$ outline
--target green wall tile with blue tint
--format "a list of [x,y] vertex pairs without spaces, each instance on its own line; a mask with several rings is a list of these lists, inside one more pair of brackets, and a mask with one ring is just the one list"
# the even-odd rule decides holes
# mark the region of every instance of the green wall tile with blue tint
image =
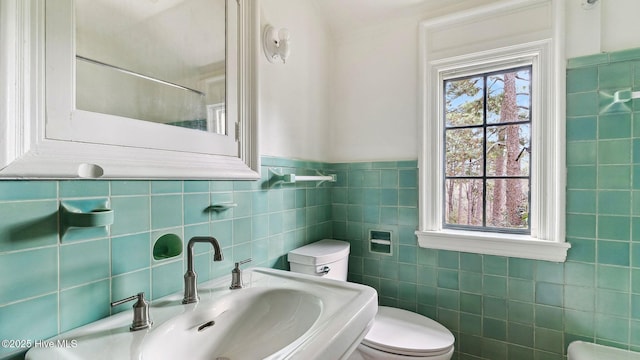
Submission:
[[[417,162],[413,160],[330,164],[263,157],[262,179],[257,182],[215,181],[0,181],[0,215],[0,249],[0,266],[4,275],[25,263],[39,263],[20,276],[0,275],[0,317],[13,326],[0,328],[2,337],[43,338],[121,310],[110,310],[107,302],[144,290],[152,299],[180,289],[185,256],[158,262],[151,260],[151,243],[169,230],[186,237],[203,231],[220,239],[226,257],[224,263],[212,263],[210,249],[199,247],[196,262],[206,278],[229,274],[233,258],[253,256],[255,265],[287,269],[286,251],[321,238],[336,237],[352,243],[349,278],[377,288],[381,304],[401,307],[433,317],[450,328],[457,339],[455,359],[562,359],[568,342],[575,339],[604,343],[623,348],[640,349],[640,247],[633,243],[640,240],[640,209],[634,189],[640,189],[639,151],[640,121],[629,105],[614,108],[607,103],[618,86],[640,90],[640,52],[634,50],[569,59],[567,75],[567,240],[573,245],[564,264],[418,248],[414,233],[418,223],[418,191]],[[116,216],[108,238],[60,246],[55,219],[58,199],[103,196],[108,195]],[[92,246],[107,240],[112,249],[103,253],[87,278],[76,277],[71,269],[83,264],[63,261],[68,246]],[[276,167],[285,173],[314,174],[317,169],[339,175],[336,184],[289,184],[273,186],[268,180],[268,167]],[[370,253],[367,241],[370,228],[393,230],[397,237],[393,256]],[[208,202],[241,202],[239,211],[203,214],[198,210]],[[111,272],[104,280],[104,263],[111,264]],[[27,313],[25,309],[43,309],[40,314]],[[60,292],[59,288],[68,284],[78,284]],[[0,349],[0,358],[10,353],[5,349]],[[58,271],[58,252],[63,263]],[[36,315],[40,322],[26,321]]]
[[[287,269],[286,252],[309,242],[332,236],[332,213],[330,183],[317,187],[315,183],[268,186],[268,167],[277,166],[286,172],[314,175],[317,170],[327,171],[328,165],[323,163],[263,157],[262,180],[254,182],[218,181],[158,181],[140,180],[86,181],[76,180],[54,181],[0,181],[0,274],[0,319],[10,327],[0,327],[2,338],[42,339],[121,311],[130,311],[130,304],[111,309],[108,303],[143,291],[148,299],[156,299],[170,293],[182,291],[186,244],[191,237],[200,235],[215,236],[220,242],[225,258],[223,262],[212,262],[213,248],[199,243],[195,248],[195,264],[199,282],[229,274],[235,260],[253,257],[253,265]],[[57,216],[60,199],[91,199],[108,197],[114,213],[114,221],[106,237],[60,244]],[[153,243],[165,234],[176,234],[182,242],[182,252],[176,259],[152,260]],[[210,204],[237,202],[239,206],[219,213],[206,211]],[[14,356],[11,349],[0,349],[0,358]]]

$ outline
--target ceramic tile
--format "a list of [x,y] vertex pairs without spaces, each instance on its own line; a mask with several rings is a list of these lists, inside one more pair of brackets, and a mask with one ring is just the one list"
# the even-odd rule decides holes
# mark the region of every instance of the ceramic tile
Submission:
[[483,256],[479,254],[467,253],[459,253],[459,266],[461,270],[465,270],[475,272],[482,272],[483,264]]
[[567,190],[566,195],[566,211],[572,213],[588,213],[595,214],[596,210],[596,191],[580,190]]
[[503,277],[488,275],[483,275],[483,293],[486,295],[498,297],[506,297],[507,293],[507,278]]
[[592,312],[580,311],[576,311],[567,309],[564,313],[565,313],[565,330],[570,333],[580,335],[593,337],[594,333],[594,315]]
[[508,295],[510,299],[521,301],[532,302],[534,301],[534,281],[530,280],[510,278],[508,281]]
[[594,141],[581,141],[579,142],[573,142],[567,143],[566,148],[567,153],[566,157],[567,165],[596,165],[597,151],[597,143]]
[[[631,201],[632,197],[630,191],[600,191],[598,194],[598,214],[617,215],[628,215],[630,212]],[[581,212],[588,212],[586,211],[578,211]]]
[[600,165],[615,164],[626,164],[630,163],[631,157],[631,141],[626,139],[622,140],[616,140],[598,141],[598,162]]
[[508,300],[507,309],[508,307],[508,318],[510,322],[516,322],[526,324],[533,324],[534,320],[534,304],[527,302],[523,302],[511,300]]
[[112,235],[122,235],[146,231],[150,231],[150,201],[148,196],[133,196],[131,197],[119,197],[111,199],[111,205],[114,212],[114,223],[110,226]]
[[502,320],[498,320],[489,318],[484,318],[483,323],[483,336],[490,339],[494,339],[498,340],[505,341],[507,335],[506,322]]
[[110,313],[110,295],[109,280],[104,280],[96,282],[62,291],[60,293],[60,328],[62,332],[81,326],[108,316]]
[[183,193],[183,185],[182,181],[170,180],[160,180],[156,181],[150,181],[151,187],[151,194],[164,194]]
[[564,290],[565,292],[565,308],[577,310],[581,311],[594,312],[595,310],[595,292],[594,288],[590,287],[585,287],[569,285],[566,285]]
[[600,115],[598,123],[598,135],[599,139],[630,138],[632,134],[631,131],[631,114],[627,113],[620,114]]
[[562,334],[560,331],[556,331],[547,329],[536,328],[534,338],[535,348],[551,352],[555,354],[562,356],[563,350]]
[[56,244],[58,239],[58,204],[56,201],[46,200],[44,201],[6,202],[0,202],[0,252],[5,251],[21,250],[31,248]]
[[143,180],[117,180],[115,181],[111,181],[111,196],[132,195],[146,195],[150,193],[150,185],[149,181]]
[[567,224],[567,228],[566,235],[569,237],[595,238],[596,226],[596,215],[567,214],[566,219]]
[[598,67],[584,67],[586,68],[572,69],[567,70],[567,78],[566,89],[568,93],[573,93],[591,91],[596,90],[598,86]]
[[569,261],[565,263],[565,284],[584,286],[593,287],[595,283],[595,265],[591,264],[576,262]]
[[211,205],[209,195],[208,193],[199,193],[197,194],[185,194],[183,197],[183,201],[184,223],[186,225],[206,222],[209,221],[209,213],[206,209]]
[[57,270],[58,262],[58,257],[57,248],[53,247],[9,253],[0,253],[0,274],[11,274],[11,276],[5,276],[0,279],[0,305],[19,300],[49,293],[58,289],[58,274]]
[[617,266],[599,265],[597,267],[597,286],[601,289],[607,289],[626,292],[627,294],[630,290],[630,270],[631,269]]
[[0,201],[19,201],[32,200],[55,199],[57,198],[58,192],[57,183],[54,181],[36,181],[14,180],[2,180],[0,183]]
[[571,243],[571,251],[569,251],[567,256],[567,260],[572,261],[595,262],[596,243],[595,240],[589,239],[584,239],[567,237],[567,242]]
[[[601,239],[613,240],[630,241],[630,217],[626,216],[612,216],[602,215],[598,217],[598,238]],[[628,251],[625,253],[628,255]]]
[[495,275],[506,276],[507,272],[508,258],[499,256],[484,255],[483,270],[484,274]]
[[150,266],[150,256],[151,252],[150,237],[150,233],[143,233],[111,238],[111,271],[112,275],[117,275],[140,269],[145,268]]
[[148,297],[154,300],[178,291],[182,290],[184,285],[183,276],[184,274],[182,261],[175,261],[161,265],[152,267],[152,295]]
[[93,241],[65,245],[60,247],[60,288],[63,289],[73,286],[108,278],[110,275],[110,268],[109,239],[102,239]]
[[625,266],[629,266],[630,259],[629,261],[630,248],[629,243],[624,242],[612,241],[608,241],[602,240],[598,242],[598,246],[597,261],[602,264],[616,265]]
[[629,332],[629,321],[628,319],[613,317],[609,315],[601,314],[595,314],[595,331],[596,339],[608,340],[620,343],[624,343],[628,340]]
[[616,89],[628,87],[632,86],[632,79],[631,75],[632,69],[631,64],[627,62],[620,62],[616,63],[606,64],[599,66],[599,89]]
[[458,290],[459,286],[458,272],[453,270],[438,269],[437,278],[437,286],[440,288],[444,288]]
[[[57,334],[58,320],[58,298],[56,294],[51,294],[4,306],[0,306],[0,315],[3,325],[0,329],[0,339],[33,340],[45,339]],[[0,358],[3,358],[13,350],[4,346],[0,348]]]
[[547,283],[541,282],[537,282],[535,291],[536,297],[536,303],[560,307],[563,306],[563,285],[557,284]]
[[597,181],[597,166],[569,166],[567,176],[567,189],[595,189]]
[[[598,186],[600,189],[623,190],[631,189],[631,167],[627,165],[610,165],[606,166],[598,166]],[[635,177],[634,179],[634,186],[635,184]]]
[[621,317],[629,317],[629,306],[630,308],[629,300],[630,298],[628,293],[617,292],[606,290],[597,290],[596,295],[597,295],[596,302],[596,312],[600,314],[604,314]]
[[110,191],[109,182],[101,181],[72,180],[71,180],[60,181],[59,186],[59,197],[64,198],[93,197],[108,196]]
[[594,116],[587,116],[583,117],[577,117],[567,118],[566,123],[566,127],[567,141],[596,140],[597,134],[597,118]]
[[152,229],[158,229],[170,227],[179,226],[183,224],[183,203],[181,195],[164,195],[160,196],[151,196],[151,223]]
[[563,311],[561,307],[549,306],[540,304],[536,304],[534,307],[534,322],[537,327],[542,328],[557,330],[562,330],[562,315]]
[[588,55],[575,58],[568,59],[567,69],[573,69],[581,67],[592,66],[594,65],[605,64],[609,62],[609,54],[605,53],[600,53],[592,55]]
[[485,296],[483,299],[483,310],[482,314],[487,317],[504,320],[508,319],[507,318],[507,300],[503,298],[497,298]]
[[599,111],[598,106],[598,93],[595,91],[591,91],[589,92],[584,92],[571,94],[567,94],[566,103],[567,108],[566,113],[568,117],[577,117],[582,116],[597,115]]

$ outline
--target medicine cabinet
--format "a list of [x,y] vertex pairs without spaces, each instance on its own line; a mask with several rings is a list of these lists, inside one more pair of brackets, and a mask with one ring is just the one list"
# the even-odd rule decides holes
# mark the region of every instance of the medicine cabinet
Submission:
[[[164,1],[84,0],[1,0],[0,6],[0,178],[214,179],[250,180],[259,178],[257,91],[257,65],[259,50],[259,0],[178,0]],[[144,36],[157,39],[161,44],[153,49]],[[220,38],[215,42],[198,34],[214,33]],[[161,75],[160,65],[169,65],[169,75]],[[110,10],[114,11],[112,20],[107,17]]]

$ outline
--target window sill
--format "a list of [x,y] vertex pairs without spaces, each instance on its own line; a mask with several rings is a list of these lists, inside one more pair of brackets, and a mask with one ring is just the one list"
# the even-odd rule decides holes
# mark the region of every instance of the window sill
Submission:
[[559,262],[566,261],[567,252],[571,245],[565,242],[560,242],[540,240],[526,235],[503,234],[497,233],[484,233],[455,230],[442,230],[440,231],[416,231],[419,246],[425,248],[493,255]]

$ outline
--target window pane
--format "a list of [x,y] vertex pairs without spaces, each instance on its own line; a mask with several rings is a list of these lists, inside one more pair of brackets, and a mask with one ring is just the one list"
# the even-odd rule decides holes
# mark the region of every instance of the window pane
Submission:
[[530,124],[522,124],[520,125],[494,126],[487,128],[487,176],[528,176],[530,165]]
[[487,111],[487,124],[522,121],[530,121],[531,93],[531,78],[530,69],[494,74],[487,77],[487,90],[488,94]]
[[464,129],[448,129],[446,132],[445,146],[446,158],[446,176],[483,176],[483,141],[484,133],[483,128],[466,128]]
[[487,226],[492,227],[510,229],[528,229],[529,205],[529,180],[525,179],[489,179],[487,182]]
[[475,125],[483,124],[483,92],[484,86],[483,77],[475,77],[473,78],[445,81],[445,119],[447,127]]
[[445,224],[452,225],[463,225],[482,226],[483,210],[483,188],[481,179],[447,179],[445,182]]

